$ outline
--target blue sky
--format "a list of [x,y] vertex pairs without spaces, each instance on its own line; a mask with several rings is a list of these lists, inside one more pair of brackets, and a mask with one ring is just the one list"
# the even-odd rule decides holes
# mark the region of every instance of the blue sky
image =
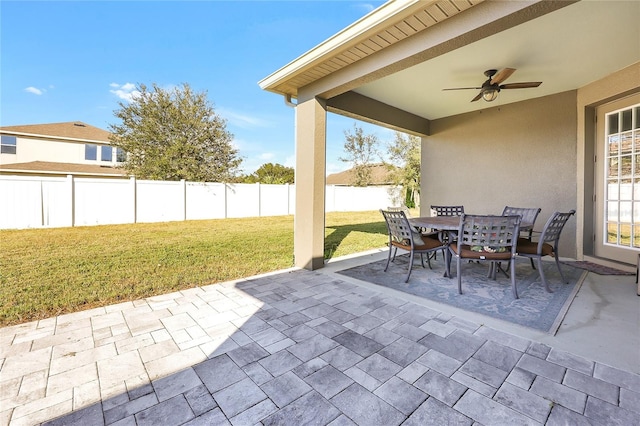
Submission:
[[[113,112],[136,84],[157,85],[167,88],[187,83],[198,92],[205,91],[218,114],[227,119],[227,126],[243,159],[243,169],[250,173],[264,163],[271,162],[294,166],[294,110],[286,106],[281,96],[260,90],[259,81],[381,5],[383,1],[196,1],[183,2],[163,1],[41,1],[2,1],[0,5],[0,126],[80,121],[105,129],[116,121]],[[332,173],[350,167],[337,158],[343,155],[344,131],[353,129],[354,119],[329,114],[327,129],[327,172]],[[367,134],[376,134],[383,144],[393,139],[393,132],[357,121]]]

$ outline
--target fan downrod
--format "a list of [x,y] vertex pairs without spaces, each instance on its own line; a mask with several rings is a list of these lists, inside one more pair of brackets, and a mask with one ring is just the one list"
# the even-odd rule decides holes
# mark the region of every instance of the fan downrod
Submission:
[[489,69],[491,70],[486,70],[484,73],[484,75],[490,79],[497,73],[497,70],[495,69]]

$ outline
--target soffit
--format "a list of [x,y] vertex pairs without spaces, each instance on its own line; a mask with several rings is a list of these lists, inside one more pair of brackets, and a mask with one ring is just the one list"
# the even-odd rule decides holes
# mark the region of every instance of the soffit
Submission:
[[297,98],[298,89],[340,70],[460,13],[485,0],[397,0],[385,4],[321,44],[258,83],[263,89]]

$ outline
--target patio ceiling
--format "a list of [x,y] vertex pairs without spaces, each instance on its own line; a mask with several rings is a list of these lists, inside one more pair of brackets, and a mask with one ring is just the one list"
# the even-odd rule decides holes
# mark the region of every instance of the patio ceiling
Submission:
[[[494,7],[493,2],[440,0],[430,2],[400,1],[388,3],[260,82],[263,89],[295,98],[308,89],[328,99],[347,92],[352,92],[429,120],[573,90],[605,77],[613,72],[640,61],[640,1],[626,1],[532,2],[514,2],[520,10],[514,10],[513,15],[520,13],[519,22],[488,26],[481,35],[469,30],[463,37],[457,36],[455,48],[447,47],[448,40],[437,41],[437,53],[414,53],[411,62],[405,57],[385,61],[379,69],[362,71],[368,61],[384,54],[383,50],[408,46],[410,36],[417,36],[426,41],[431,37],[442,37],[441,30],[469,25],[464,19],[482,19],[483,11]],[[469,102],[479,91],[467,90],[442,92],[443,88],[480,86],[486,78],[482,73],[488,69],[501,69],[506,67],[518,69],[506,82],[543,81],[542,86],[535,88],[502,91],[495,102]],[[330,80],[332,74],[343,77],[336,83]],[[546,10],[535,13],[536,8]]]

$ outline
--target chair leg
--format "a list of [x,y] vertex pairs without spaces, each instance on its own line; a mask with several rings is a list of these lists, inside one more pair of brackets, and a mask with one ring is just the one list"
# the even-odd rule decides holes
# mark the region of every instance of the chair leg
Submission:
[[[388,268],[389,264],[391,260],[391,256],[392,249],[391,245],[389,248],[387,261],[386,265],[384,269],[384,272],[386,272]],[[394,248],[395,248],[397,252],[397,248],[393,247]],[[395,254],[394,257],[395,259]]]
[[405,284],[406,283],[408,282],[412,271],[414,258],[414,254],[412,251],[410,254],[409,268],[407,276],[405,280]]
[[563,283],[568,284],[568,280],[566,280],[561,269],[559,259],[557,255],[555,255],[555,261],[556,265],[561,277]]
[[451,253],[449,249],[448,247],[444,253],[445,259],[445,271],[444,276],[448,278],[451,278],[450,270],[451,258]]
[[424,261],[424,257],[423,253],[420,253],[421,260],[421,264],[424,269],[425,267]]
[[458,289],[458,293],[461,294],[462,294],[461,278],[461,261],[459,255],[457,258],[457,273]]
[[546,281],[543,269],[542,261],[541,257],[537,257],[538,268],[539,274],[541,278],[541,280],[546,290],[546,291],[551,293],[553,292]]
[[536,268],[534,263],[533,258],[530,258],[530,260],[532,268],[533,269],[535,270]]
[[489,269],[488,278],[495,280],[497,279],[497,272],[500,271],[502,272],[508,277],[507,273],[501,268],[501,263],[499,262],[491,261]]
[[[391,261],[395,262],[395,258],[397,253],[397,247],[393,247],[394,250],[393,257],[391,260]],[[391,252],[391,248],[390,246],[390,250]]]
[[427,263],[429,267],[429,269],[433,269],[431,263],[431,259],[430,255],[436,252],[431,252],[433,253],[427,253]]
[[503,269],[501,265],[503,264],[501,262],[497,262],[497,271],[495,272],[502,272],[505,276],[505,277],[509,278],[509,273],[506,271],[511,268],[512,259],[507,263],[507,265],[506,269]]
[[510,263],[510,270],[511,278],[512,290],[514,298],[517,299],[519,298],[517,291],[515,276],[515,261],[512,260]]

